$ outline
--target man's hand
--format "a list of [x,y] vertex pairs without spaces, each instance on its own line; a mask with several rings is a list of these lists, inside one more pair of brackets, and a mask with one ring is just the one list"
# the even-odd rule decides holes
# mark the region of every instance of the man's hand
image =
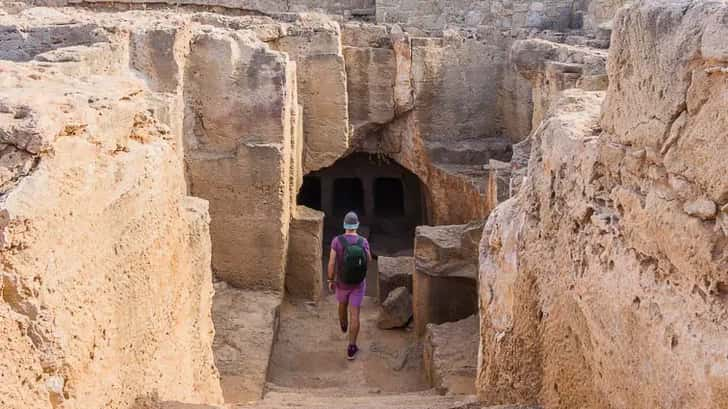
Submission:
[[330,252],[327,271],[328,287],[331,293],[335,292],[335,283],[333,278],[335,277],[335,266],[336,258],[337,254],[333,247],[332,247]]

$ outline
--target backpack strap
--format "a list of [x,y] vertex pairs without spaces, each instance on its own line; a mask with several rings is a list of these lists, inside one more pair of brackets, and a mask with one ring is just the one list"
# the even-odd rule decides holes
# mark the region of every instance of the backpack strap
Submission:
[[363,248],[363,238],[360,236],[357,241],[356,243],[358,246]]
[[343,247],[344,251],[350,245],[348,241],[344,235],[340,235],[337,239]]

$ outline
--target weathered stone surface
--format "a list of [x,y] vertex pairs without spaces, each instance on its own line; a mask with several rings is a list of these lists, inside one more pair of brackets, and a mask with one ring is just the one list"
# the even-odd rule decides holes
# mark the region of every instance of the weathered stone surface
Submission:
[[341,43],[341,33],[339,25],[323,17],[314,15],[303,15],[296,18],[295,23],[282,27],[282,36],[270,44],[272,48],[286,53],[290,59],[296,62],[297,68],[298,93],[303,109],[303,127],[305,144],[303,169],[305,173],[328,166],[344,154],[349,147],[349,120],[346,70]]
[[416,334],[420,337],[424,335],[427,324],[432,323],[438,324],[460,320],[476,313],[478,309],[478,290],[476,280],[460,277],[450,277],[432,276],[428,274],[416,271],[413,280],[413,315]]
[[464,38],[457,32],[448,32],[444,38],[416,38],[412,40],[412,61],[416,116],[419,122],[419,128],[425,141],[437,141],[451,143],[499,135],[498,109],[492,109],[498,105],[498,88],[501,77],[501,70],[506,58],[505,50],[497,41],[487,42]]
[[483,222],[466,225],[438,226],[421,226],[417,228],[415,238],[415,274],[413,278],[413,296],[415,329],[419,336],[424,335],[427,323],[439,324],[465,318],[476,313],[478,307],[477,274],[478,243],[482,230]]
[[404,327],[409,321],[412,316],[412,297],[409,291],[406,287],[398,287],[389,293],[384,302],[382,303],[377,323],[378,328],[383,329],[388,329]]
[[0,386],[0,405],[4,408],[48,408],[58,405],[71,408],[128,408],[138,396],[154,393],[166,400],[173,397],[194,403],[221,403],[221,395],[211,351],[212,325],[210,310],[212,291],[207,202],[185,197],[183,169],[174,135],[152,115],[156,102],[142,82],[130,75],[96,76],[76,79],[38,65],[1,62],[0,135],[4,148],[2,154],[3,174],[11,176],[3,180],[2,226],[0,323],[10,340],[0,346],[0,369],[4,376]]
[[431,386],[443,394],[475,394],[475,383],[477,363],[479,332],[479,322],[477,314],[459,321],[439,324],[427,324],[424,340],[423,360],[425,373]]
[[[396,26],[375,25],[350,22],[342,26],[342,40],[347,70],[347,92],[349,96],[350,120],[354,131],[352,145],[370,150],[383,149],[371,145],[382,144],[381,138],[375,138],[372,134],[379,134],[379,128],[387,125],[413,108],[414,96],[411,78],[412,60],[409,35]],[[398,150],[396,142],[393,146],[384,149]]]
[[[219,404],[221,394],[210,350],[210,262],[218,276],[234,286],[274,290],[274,294],[244,293],[221,284],[215,309],[217,362],[223,373],[223,393],[232,402],[261,396],[285,271],[290,285],[315,293],[320,265],[320,217],[299,217],[294,199],[304,172],[326,166],[355,149],[387,155],[414,173],[425,185],[422,212],[429,223],[463,223],[485,217],[498,200],[490,200],[485,164],[510,159],[511,145],[531,131],[531,85],[514,70],[508,51],[513,40],[530,36],[542,28],[579,28],[586,2],[568,5],[563,1],[422,2],[410,16],[397,17],[421,27],[336,22],[369,17],[380,5],[386,8],[394,3],[365,0],[307,1],[187,0],[168,4],[143,1],[73,2],[81,7],[37,8],[0,1],[0,59],[24,62],[0,66],[0,191],[5,213],[2,258],[6,269],[0,279],[0,328],[14,339],[0,346],[0,373],[15,377],[0,386],[0,406],[89,408],[136,409],[166,401]],[[450,240],[436,235],[420,240],[420,268],[412,284],[420,335],[426,323],[454,321],[473,313],[477,302],[476,273],[469,258],[475,239]],[[680,147],[682,126],[691,125],[688,113],[670,129],[670,143],[658,150],[600,147],[600,155],[623,159],[625,181],[661,152]],[[541,31],[537,35],[571,45],[558,48],[558,59],[547,52],[534,54],[565,88],[579,53],[575,45],[597,40]],[[725,208],[725,195],[709,193],[688,174],[666,176],[678,210],[699,196]],[[705,31],[706,79],[722,75],[720,44]],[[615,211],[585,213],[584,218],[606,235],[614,228]],[[703,219],[680,215],[721,235],[728,227],[725,212]],[[715,103],[720,95],[708,87],[691,96],[696,113],[705,94]],[[341,15],[336,21],[321,15],[286,13],[314,8]],[[724,295],[725,283],[715,279],[703,293]],[[187,198],[187,193],[209,198],[211,222],[204,201]],[[456,234],[477,237],[480,226]],[[209,254],[208,221],[212,226],[212,262]],[[675,156],[671,166],[679,170],[685,158]],[[295,238],[298,233],[319,237],[319,241]],[[662,172],[657,165],[649,173],[657,180]],[[34,1],[65,6],[65,0]],[[437,38],[412,38],[430,33]]]
[[[610,86],[610,92],[606,100],[602,126],[618,137],[616,142],[650,150],[658,151],[667,171],[684,177],[704,190],[708,198],[718,203],[724,203],[728,197],[728,180],[718,171],[728,152],[728,148],[719,137],[705,139],[705,135],[713,134],[724,125],[728,118],[719,108],[725,76],[720,69],[727,58],[724,39],[728,31],[723,21],[725,10],[719,2],[709,2],[683,15],[678,10],[691,2],[682,1],[659,12],[649,4],[642,8],[634,7],[631,12],[623,13],[616,19],[615,29],[622,32],[615,39],[609,61],[610,82],[620,86]],[[643,31],[638,24],[651,18],[654,12],[666,21],[654,27],[656,31],[646,38],[641,38]],[[670,48],[662,49],[662,44],[670,44]],[[627,62],[635,59],[634,63],[627,68]],[[675,76],[676,71],[686,76]]]
[[395,115],[394,94],[394,81],[396,77],[396,64],[394,51],[388,48],[370,47],[363,48],[355,47],[346,47],[343,52],[347,65],[347,73],[350,115],[353,126],[357,127],[367,123],[384,124],[393,120]]
[[404,287],[408,289],[411,294],[412,290],[412,279],[414,271],[414,257],[380,257],[377,259],[378,273],[378,283],[379,287],[378,291],[380,302],[384,302],[391,291],[399,287]]
[[[724,160],[728,143],[725,112],[718,108],[728,86],[725,75],[710,68],[723,66],[728,60],[724,36],[728,7],[722,2],[679,1],[673,2],[640,1],[616,17],[608,67],[610,83],[600,120],[601,95],[568,90],[534,137],[528,175],[517,195],[499,206],[486,224],[482,243],[480,279],[481,309],[481,340],[478,385],[480,398],[493,402],[541,402],[545,407],[582,408],[625,407],[726,407],[728,376],[724,364],[728,331],[725,325],[728,260],[725,232],[711,219],[703,220],[685,213],[697,201],[709,200],[720,208],[727,202]],[[715,213],[708,204],[704,215]]]
[[223,282],[216,282],[215,287],[216,294],[212,308],[213,319],[215,326],[215,337],[213,346],[215,353],[215,363],[220,373],[220,381],[226,403],[242,403],[262,398],[268,371],[268,367],[279,319],[280,295],[262,292],[241,290],[229,286]]
[[547,0],[543,1],[525,0],[506,1],[498,0],[427,0],[423,1],[411,0],[377,0],[376,5],[378,22],[400,23],[404,25],[420,27],[429,31],[436,31],[451,27],[467,27],[504,30],[527,28],[566,30],[578,24],[574,14],[580,10],[573,2],[564,0]]
[[511,189],[510,184],[513,174],[512,164],[513,160],[509,163],[495,160],[490,160],[488,166],[488,175],[489,207],[494,208],[501,202],[506,200],[511,194]]
[[631,2],[628,0],[597,0],[589,2],[586,14],[584,14],[584,27],[588,30],[595,32],[608,28],[611,31],[612,20],[620,8]]
[[322,291],[322,273],[323,225],[324,216],[322,212],[316,211],[303,206],[298,206],[291,221],[289,238],[288,259],[285,284],[287,294],[296,297],[302,297],[312,300],[318,300]]
[[415,267],[417,271],[433,276],[448,277],[460,277],[475,280],[477,276],[478,267],[477,262],[478,244],[483,225],[482,221],[465,225],[435,226],[419,226],[416,231],[415,240]]
[[212,221],[211,230],[213,241],[213,268],[216,275],[239,287],[283,290],[291,204],[292,116],[297,108],[295,97],[295,67],[285,54],[271,50],[248,32],[229,32],[216,29],[196,33],[191,38],[191,49],[185,69],[185,157],[190,192],[210,200]]
[[[169,6],[183,7],[188,6],[192,8],[199,7],[208,7],[212,9],[226,9],[253,14],[259,13],[266,14],[275,14],[293,12],[309,12],[316,11],[348,18],[353,16],[360,17],[374,16],[374,0],[290,0],[285,2],[274,0],[182,0],[178,1],[166,0],[154,3],[158,5],[165,4]],[[60,6],[75,5],[88,5],[97,7],[101,4],[112,3],[117,7],[141,7],[152,2],[148,0],[47,0],[37,0],[32,3],[38,5]],[[12,10],[20,7],[12,5]]]
[[0,20],[0,59],[20,62],[32,60],[37,55],[53,50],[72,46],[89,45],[96,43],[109,42],[114,35],[93,22],[79,21],[59,11],[49,8],[33,8],[21,11],[18,15],[7,16]]
[[684,204],[683,210],[689,215],[698,217],[703,220],[707,220],[715,217],[717,211],[717,207],[713,201],[707,199],[701,198],[689,202]]
[[533,101],[532,129],[536,129],[542,122],[551,102],[556,99],[561,91],[571,88],[580,88],[591,91],[598,90],[605,90],[608,83],[606,71],[607,51],[580,46],[561,44],[539,39],[517,40],[511,48],[511,57],[518,72],[530,81],[533,87],[532,95]]
[[133,68],[144,74],[152,90],[159,92],[178,93],[181,89],[183,80],[185,60],[189,52],[190,38],[189,28],[185,26],[184,21],[178,21],[165,24],[158,23],[150,27],[142,26],[130,34],[130,62]]

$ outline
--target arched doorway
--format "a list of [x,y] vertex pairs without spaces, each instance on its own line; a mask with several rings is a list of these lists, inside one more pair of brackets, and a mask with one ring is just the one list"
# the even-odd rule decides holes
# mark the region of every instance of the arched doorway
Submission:
[[426,190],[417,176],[391,159],[381,157],[365,153],[353,153],[339,160],[329,167],[313,172],[305,177],[297,199],[299,204],[323,211],[326,215],[325,222],[325,238],[329,239],[340,232],[342,219],[345,213],[353,210],[359,215],[361,222],[361,233],[370,237],[374,253],[378,255],[402,255],[412,251],[414,232],[415,227],[427,223]]
[[[324,263],[328,260],[330,240],[342,232],[342,218],[350,210],[357,211],[361,222],[360,233],[369,239],[374,256],[399,256],[412,255],[415,227],[428,223],[426,188],[417,176],[391,159],[365,153],[356,152],[340,159],[331,166],[306,175],[298,195],[298,203],[324,212]],[[377,290],[375,281],[369,288],[368,293]],[[376,280],[376,271],[368,276],[370,280]]]

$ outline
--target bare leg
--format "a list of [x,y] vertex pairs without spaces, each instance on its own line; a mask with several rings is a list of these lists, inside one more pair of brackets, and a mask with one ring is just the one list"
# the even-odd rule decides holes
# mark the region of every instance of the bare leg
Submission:
[[358,335],[360,326],[359,318],[360,314],[360,307],[354,307],[353,304],[350,308],[350,317],[349,340],[351,345],[356,345]]
[[348,304],[346,303],[339,303],[338,306],[338,313],[340,322],[342,325],[342,330],[345,332],[344,328],[347,326]]

